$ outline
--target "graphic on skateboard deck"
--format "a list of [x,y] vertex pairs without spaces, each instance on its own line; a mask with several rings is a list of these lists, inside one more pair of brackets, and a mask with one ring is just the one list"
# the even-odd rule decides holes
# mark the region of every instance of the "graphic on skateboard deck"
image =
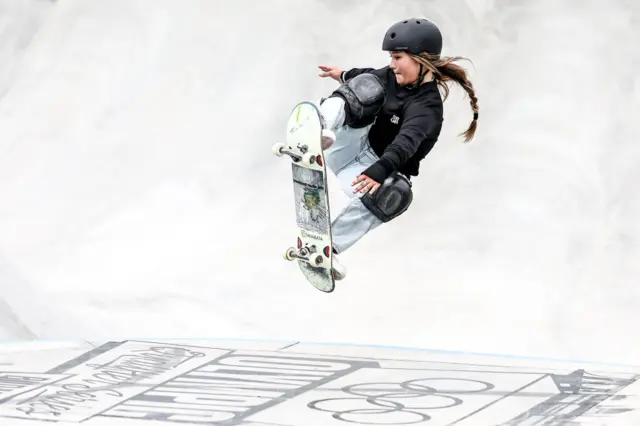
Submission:
[[331,225],[325,160],[322,148],[322,131],[323,125],[319,111],[311,102],[301,102],[295,106],[288,120],[286,142],[274,144],[272,150],[276,156],[288,155],[292,161],[292,175],[297,231],[297,246],[288,248],[284,255],[285,259],[292,261],[296,259],[302,272],[310,283],[319,290],[325,292],[331,292],[336,288],[332,270],[332,244]]

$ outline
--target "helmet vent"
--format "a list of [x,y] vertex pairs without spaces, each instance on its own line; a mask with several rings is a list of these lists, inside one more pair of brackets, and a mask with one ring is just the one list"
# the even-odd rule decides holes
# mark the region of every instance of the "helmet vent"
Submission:
[[393,39],[396,37],[396,33],[394,31],[392,34],[391,32],[390,38]]
[[405,24],[409,22],[406,20],[402,22]]

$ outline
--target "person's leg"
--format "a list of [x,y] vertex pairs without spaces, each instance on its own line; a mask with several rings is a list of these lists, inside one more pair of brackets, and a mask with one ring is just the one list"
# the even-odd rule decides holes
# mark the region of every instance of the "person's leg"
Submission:
[[343,192],[351,199],[349,203],[332,224],[332,229],[334,248],[336,252],[344,251],[364,235],[381,223],[362,203],[359,198],[364,194],[354,194],[351,184],[356,177],[363,171],[378,160],[377,156],[372,150],[368,142],[368,132],[371,126],[356,129],[343,125],[345,114],[344,109],[345,103],[341,98],[333,97],[326,100],[321,104],[320,109],[325,121],[326,129],[333,131],[335,135],[335,139],[330,147],[324,151],[325,159],[327,166],[337,177]]
[[334,252],[338,254],[343,252],[352,246],[369,232],[383,223],[362,203],[361,198],[364,194],[360,193],[353,193],[353,186],[350,184],[367,168],[378,160],[377,155],[369,148],[363,150],[359,153],[354,161],[337,173],[337,177],[341,185],[343,192],[348,195],[350,199],[348,204],[343,210],[332,222],[332,236]]
[[331,139],[330,146],[324,150],[325,161],[328,168],[336,175],[343,169],[356,159],[363,146],[363,141],[367,141],[366,140],[370,126],[355,129],[343,124],[346,116],[344,100],[338,97],[332,97],[325,100],[320,106],[320,110],[325,122],[325,129],[333,132]]
[[[326,165],[336,176],[344,193],[350,198],[349,204],[336,218],[332,223],[332,236],[333,250],[336,255],[350,247],[367,233],[383,223],[365,207],[360,200],[361,194],[354,194],[351,182],[367,168],[379,159],[370,147],[368,141],[368,132],[371,125],[360,128],[354,128],[344,125],[345,115],[345,103],[341,98],[332,97],[321,103],[320,110],[325,122],[325,129],[332,132],[330,146],[324,152]],[[339,280],[345,278],[346,270],[335,255],[333,265],[335,279]]]

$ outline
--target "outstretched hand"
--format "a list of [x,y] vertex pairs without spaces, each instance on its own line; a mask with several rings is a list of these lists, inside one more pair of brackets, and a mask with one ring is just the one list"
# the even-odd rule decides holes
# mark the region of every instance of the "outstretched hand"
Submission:
[[356,186],[353,192],[356,193],[360,192],[365,193],[369,192],[372,196],[376,191],[381,185],[381,184],[369,177],[365,175],[361,174],[352,182],[352,186]]
[[339,67],[320,65],[319,67],[321,71],[319,74],[320,77],[329,77],[337,81],[339,81],[342,71]]

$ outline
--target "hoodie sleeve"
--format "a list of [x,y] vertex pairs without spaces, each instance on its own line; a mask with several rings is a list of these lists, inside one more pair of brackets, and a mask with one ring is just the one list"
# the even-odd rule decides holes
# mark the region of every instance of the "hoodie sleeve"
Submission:
[[350,79],[351,79],[361,74],[369,73],[374,75],[381,79],[381,80],[386,82],[387,74],[389,68],[390,67],[386,66],[378,69],[372,68],[353,68],[347,71],[343,71],[340,78],[340,82],[343,83]]
[[442,124],[441,111],[430,104],[430,100],[418,100],[407,103],[404,118],[400,130],[392,142],[385,150],[379,160],[362,173],[381,183],[392,173],[402,167],[405,162],[412,157],[423,143],[435,144]]

